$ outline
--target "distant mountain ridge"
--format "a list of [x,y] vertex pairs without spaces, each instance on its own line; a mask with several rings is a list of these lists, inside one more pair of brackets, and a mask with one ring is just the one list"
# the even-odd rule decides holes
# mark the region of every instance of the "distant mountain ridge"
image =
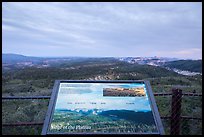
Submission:
[[[134,66],[137,64],[142,67],[141,65],[146,65],[159,67],[166,68],[169,70],[174,71],[178,69],[178,71],[185,71],[202,73],[202,60],[180,60],[175,58],[155,57],[104,57],[99,58],[89,57],[40,57],[26,56],[18,54],[4,54],[3,52],[2,57],[2,62],[4,67],[11,68],[11,67],[16,68],[23,68],[28,66],[32,67],[36,67],[40,68],[45,67],[51,67],[53,66],[62,68],[65,67],[73,67],[73,65],[81,64],[94,65],[102,63],[111,63],[122,62],[130,64],[135,64],[135,65],[131,66],[132,67],[136,67]],[[128,68],[126,69],[130,69],[132,68]]]
[[[71,59],[75,58],[75,59],[79,58],[83,59],[81,58],[95,58],[93,57],[43,57],[27,56],[19,54],[7,53],[3,53],[2,56],[2,62],[4,63],[8,63],[9,65],[9,63],[13,64],[21,62],[28,62],[30,61],[34,63],[37,62],[41,62],[45,60],[58,59],[68,59],[72,58]],[[147,57],[119,57],[121,58],[115,57],[96,57],[99,58],[115,58],[115,59],[131,63],[148,64],[148,62],[155,61],[153,62],[158,61],[165,62],[162,60],[177,60],[174,58],[163,58]],[[140,62],[137,61],[140,60]]]
[[73,59],[77,59],[81,57],[42,57],[26,56],[18,54],[4,54],[3,52],[2,57],[2,63],[5,64],[3,63],[8,64],[13,64],[25,62],[32,62],[34,64],[40,64],[38,63],[42,64],[44,62],[42,61],[53,60],[62,60],[67,59],[65,60]]
[[[27,62],[38,63],[42,63],[43,61],[47,61],[47,60],[56,62],[56,61],[75,60],[81,59],[83,61],[89,59],[95,59],[95,57],[81,57],[75,56],[59,57],[43,57],[27,56],[19,54],[5,53],[3,53],[2,56],[2,63],[14,64],[22,62]],[[96,59],[112,58],[114,57],[96,57]]]
[[2,54],[2,63],[11,63],[26,62],[30,62],[28,61],[37,62],[42,61],[43,58],[39,57],[26,56],[18,54]]

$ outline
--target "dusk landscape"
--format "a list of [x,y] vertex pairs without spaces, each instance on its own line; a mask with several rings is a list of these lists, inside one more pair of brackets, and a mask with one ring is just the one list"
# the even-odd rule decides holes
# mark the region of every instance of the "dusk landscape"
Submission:
[[[41,135],[43,127],[54,86],[55,80],[82,80],[86,81],[133,80],[141,80],[149,81],[164,128],[166,135],[202,135],[202,2],[2,2],[2,135]],[[108,133],[148,133],[148,134],[159,133],[153,117],[152,112],[147,94],[145,85],[136,83],[132,84],[122,83],[115,85],[114,83],[108,84],[78,84],[61,84],[51,124],[48,129],[50,133]],[[180,104],[174,106],[181,106],[181,111],[172,111],[173,94],[173,89],[178,89],[182,92]],[[180,113],[178,119],[174,121],[179,122],[179,126],[172,130],[172,112]]]

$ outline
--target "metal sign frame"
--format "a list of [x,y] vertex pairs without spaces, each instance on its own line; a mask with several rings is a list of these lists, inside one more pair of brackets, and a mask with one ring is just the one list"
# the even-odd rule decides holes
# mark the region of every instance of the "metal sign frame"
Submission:
[[146,133],[101,133],[104,134],[155,134],[164,135],[164,131],[163,127],[159,113],[152,91],[149,81],[141,80],[105,80],[99,81],[93,80],[95,81],[87,80],[55,80],[55,81],[51,96],[49,103],[48,109],[46,115],[43,126],[42,133],[40,134],[45,135],[53,135],[60,134],[64,135],[69,134],[101,134],[99,133],[55,133],[49,133],[48,130],[53,116],[56,103],[57,97],[59,90],[60,83],[140,83],[145,84],[146,89],[147,93],[149,99],[152,112],[155,122],[158,132]]

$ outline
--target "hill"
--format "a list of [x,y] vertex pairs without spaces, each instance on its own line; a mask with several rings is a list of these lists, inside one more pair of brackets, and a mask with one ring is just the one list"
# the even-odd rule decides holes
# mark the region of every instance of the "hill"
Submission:
[[2,63],[9,64],[15,64],[21,62],[32,62],[37,63],[43,60],[43,58],[37,57],[26,56],[18,54],[2,54]]
[[197,72],[202,73],[202,60],[177,60],[179,61],[174,61],[166,62],[164,65],[165,67],[174,68],[178,69],[183,70],[194,72]]

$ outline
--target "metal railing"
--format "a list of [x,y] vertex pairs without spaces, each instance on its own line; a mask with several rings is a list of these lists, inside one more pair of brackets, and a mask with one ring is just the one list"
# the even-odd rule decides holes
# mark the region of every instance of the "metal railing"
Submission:
[[[172,101],[171,102],[171,112],[170,116],[161,116],[161,119],[165,119],[170,120],[170,134],[173,135],[179,135],[181,131],[181,124],[182,120],[201,120],[202,122],[202,118],[197,117],[183,116],[181,114],[182,96],[201,97],[202,97],[202,94],[196,93],[182,93],[182,90],[180,89],[172,89],[171,92],[167,93],[154,93],[154,96],[171,96]],[[3,100],[14,100],[31,99],[50,99],[50,96],[13,96],[10,96],[6,97],[2,97]],[[19,123],[3,123],[2,126],[22,126],[33,125],[31,126],[39,125],[43,125],[43,122],[21,122]]]

